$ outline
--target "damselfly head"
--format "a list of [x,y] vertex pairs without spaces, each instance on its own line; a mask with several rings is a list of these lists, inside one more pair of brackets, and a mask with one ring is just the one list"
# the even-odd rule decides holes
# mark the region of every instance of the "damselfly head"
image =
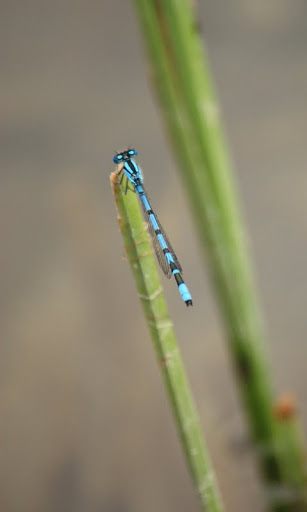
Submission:
[[125,161],[129,160],[134,157],[138,155],[138,154],[137,150],[133,149],[128,149],[127,151],[121,152],[116,154],[113,158],[113,162],[117,164],[123,161]]

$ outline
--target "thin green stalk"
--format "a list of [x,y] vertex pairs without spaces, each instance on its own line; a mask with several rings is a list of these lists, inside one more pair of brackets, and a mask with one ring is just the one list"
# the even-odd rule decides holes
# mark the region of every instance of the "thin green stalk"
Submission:
[[282,485],[294,487],[293,495],[300,496],[304,495],[305,473],[296,485],[284,470],[285,465],[301,467],[297,458],[297,453],[290,450],[280,451],[276,446],[288,440],[284,437],[280,439],[273,412],[273,396],[264,347],[264,336],[248,253],[231,174],[231,169],[221,129],[217,105],[202,45],[189,0],[134,0],[150,61],[150,73],[166,124],[167,132],[173,146],[187,191],[202,245],[206,246],[212,276],[224,321],[225,327],[250,430],[258,454],[264,480],[269,490],[275,485],[278,491],[267,493],[273,497],[269,506],[275,510],[298,510],[302,503],[307,508],[305,497],[290,504],[283,498]]
[[223,509],[213,471],[207,450],[204,443],[198,417],[189,387],[175,336],[172,323],[169,316],[154,257],[146,228],[143,221],[136,195],[131,193],[125,196],[117,182],[117,173],[111,173],[111,181],[118,212],[118,218],[128,258],[135,281],[162,375],[172,409],[176,427],[178,431],[188,467],[200,498],[202,509],[208,512],[222,512]]

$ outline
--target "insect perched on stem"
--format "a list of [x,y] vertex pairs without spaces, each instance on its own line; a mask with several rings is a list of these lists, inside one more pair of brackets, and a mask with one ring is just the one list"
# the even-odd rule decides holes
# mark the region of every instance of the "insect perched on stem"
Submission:
[[118,173],[120,185],[123,181],[123,178],[126,177],[126,181],[124,190],[125,195],[132,184],[132,189],[138,196],[141,202],[148,225],[154,248],[159,264],[165,275],[169,278],[173,275],[176,281],[181,297],[187,306],[192,305],[192,298],[188,289],[182,277],[182,269],[177,257],[161,224],[150,203],[149,197],[145,190],[143,183],[143,177],[142,172],[139,166],[133,159],[139,153],[134,149],[130,149],[116,154],[113,158],[114,163],[119,164],[124,164]]

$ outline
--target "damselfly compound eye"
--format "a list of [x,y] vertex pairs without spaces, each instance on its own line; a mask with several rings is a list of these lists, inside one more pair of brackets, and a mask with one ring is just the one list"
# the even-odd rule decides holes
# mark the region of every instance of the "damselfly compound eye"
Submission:
[[118,163],[122,160],[123,156],[122,154],[118,154],[113,157],[113,161],[114,163]]

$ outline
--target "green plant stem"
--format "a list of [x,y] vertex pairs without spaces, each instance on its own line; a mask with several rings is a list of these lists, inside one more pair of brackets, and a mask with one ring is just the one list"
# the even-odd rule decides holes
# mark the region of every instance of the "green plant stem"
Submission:
[[198,418],[187,380],[174,332],[172,323],[169,316],[147,231],[143,221],[136,195],[131,193],[124,196],[121,188],[117,183],[117,173],[111,173],[111,181],[118,212],[118,218],[128,258],[135,281],[162,375],[185,456],[193,481],[197,489],[203,509],[209,512],[222,512],[223,508],[219,495],[213,471],[204,442]]
[[[273,397],[264,348],[264,339],[256,294],[234,187],[232,182],[231,169],[220,125],[218,108],[197,27],[189,0],[134,0],[150,62],[150,73],[166,124],[167,132],[174,149],[188,195],[202,245],[206,247],[212,277],[223,318],[232,357],[252,439],[256,447],[264,480],[271,491],[273,485],[279,490],[283,484],[294,485],[285,478],[284,465],[297,463],[297,453],[288,452],[288,463],[277,449],[277,432],[273,410]],[[273,498],[269,506],[275,510],[297,510],[296,505],[284,501],[282,492],[270,493]],[[303,490],[301,485],[295,488],[295,496]],[[299,482],[306,482],[304,477]]]

